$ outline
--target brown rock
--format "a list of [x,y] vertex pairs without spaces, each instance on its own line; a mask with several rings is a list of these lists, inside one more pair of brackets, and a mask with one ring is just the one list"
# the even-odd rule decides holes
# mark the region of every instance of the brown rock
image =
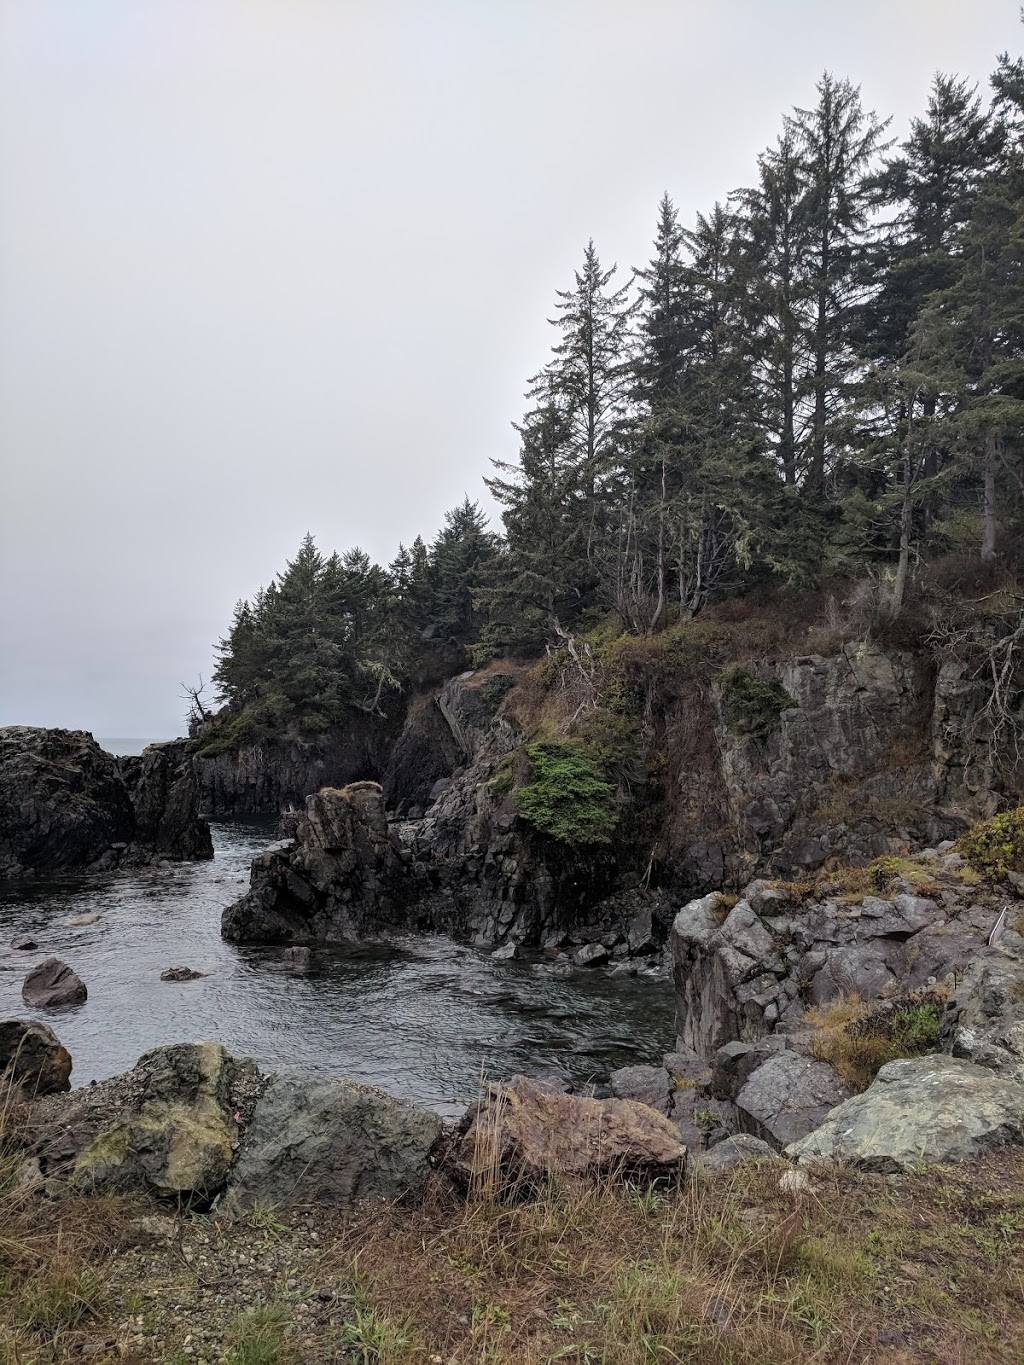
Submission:
[[456,1174],[471,1187],[486,1185],[497,1176],[503,1185],[522,1181],[528,1185],[541,1183],[554,1173],[571,1177],[638,1174],[647,1177],[673,1177],[684,1173],[687,1153],[678,1129],[667,1117],[636,1101],[620,1099],[599,1100],[566,1095],[545,1084],[519,1076],[505,1086],[492,1086],[486,1098],[467,1114],[454,1157]]
[[70,1090],[71,1056],[47,1026],[33,1021],[11,1018],[0,1020],[0,1076],[5,1076],[30,1097]]

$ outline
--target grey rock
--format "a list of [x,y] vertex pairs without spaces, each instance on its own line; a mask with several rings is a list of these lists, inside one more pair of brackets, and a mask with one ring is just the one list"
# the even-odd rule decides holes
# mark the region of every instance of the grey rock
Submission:
[[883,947],[877,940],[830,949],[825,953],[825,964],[815,976],[811,988],[811,998],[815,1004],[828,1002],[842,994],[855,994],[866,1000],[874,999],[896,986],[896,976],[887,964]]
[[302,1202],[343,1208],[370,1196],[390,1201],[421,1194],[431,1170],[431,1156],[443,1130],[440,1119],[430,1111],[352,1082],[325,1080],[291,1067],[274,1075],[258,1103],[232,1175],[225,1202],[228,1209],[237,1213],[258,1203],[286,1206]]
[[946,1007],[941,1028],[941,1045],[944,1051],[991,1069],[1008,1081],[1024,1084],[1024,959],[999,947],[983,948],[975,957]]
[[767,1142],[748,1134],[738,1134],[723,1139],[698,1159],[697,1166],[698,1170],[712,1175],[727,1171],[752,1161],[778,1161],[778,1155]]
[[517,945],[513,942],[509,942],[494,949],[491,954],[491,957],[496,960],[512,960],[518,957],[518,950]]
[[610,955],[609,950],[599,943],[584,944],[572,954],[572,962],[577,967],[595,967],[607,961]]
[[196,980],[205,977],[207,973],[195,970],[183,965],[169,967],[161,973],[160,980],[167,982],[180,982]]
[[628,951],[634,955],[648,954],[657,951],[659,944],[652,909],[644,908],[630,922],[627,933]]
[[57,1008],[85,1002],[88,993],[85,984],[71,968],[51,955],[28,973],[22,988],[22,997],[28,1005],[34,1008]]
[[852,1164],[865,1170],[886,1173],[916,1170],[921,1165],[969,1160],[1000,1144],[1024,1145],[1024,1086],[1006,1081],[985,1067],[938,1053],[928,1057],[896,1060],[883,1066],[867,1091],[840,1104],[822,1125],[786,1148],[786,1155],[802,1163],[825,1160]]
[[609,1080],[612,1095],[617,1098],[634,1100],[647,1105],[667,1115],[671,1104],[670,1081],[668,1072],[662,1068],[642,1065],[623,1067],[611,1073]]
[[10,940],[10,946],[13,950],[24,951],[29,951],[37,949],[38,945],[35,939],[30,934],[17,934]]
[[794,1051],[784,1051],[766,1061],[750,1074],[735,1099],[741,1128],[779,1147],[794,1142],[819,1126],[832,1109],[849,1097],[851,1092],[831,1066]]

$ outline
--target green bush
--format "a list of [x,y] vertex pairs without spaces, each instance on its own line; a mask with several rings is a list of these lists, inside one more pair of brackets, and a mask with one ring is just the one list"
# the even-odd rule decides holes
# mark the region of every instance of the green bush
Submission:
[[229,717],[215,719],[193,743],[194,753],[205,758],[213,758],[226,753],[236,753],[243,748],[264,743],[270,738],[271,732],[268,726],[246,712]]
[[745,734],[763,738],[775,727],[782,712],[793,705],[793,700],[780,683],[772,679],[757,678],[740,665],[734,665],[725,669],[717,678],[725,719],[730,728]]
[[587,746],[578,741],[567,740],[534,744],[527,749],[533,780],[515,793],[513,799],[522,818],[539,830],[567,844],[582,845],[609,842],[618,820],[618,811],[614,787],[606,779],[599,763]]
[[957,840],[956,849],[973,869],[985,877],[995,880],[1006,880],[1008,872],[1024,872],[1024,804],[976,825]]

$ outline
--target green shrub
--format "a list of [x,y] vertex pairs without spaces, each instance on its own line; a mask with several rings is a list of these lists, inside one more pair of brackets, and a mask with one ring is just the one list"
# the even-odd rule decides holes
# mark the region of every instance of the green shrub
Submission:
[[970,866],[983,876],[996,880],[1006,880],[1008,872],[1024,872],[1024,804],[976,825],[957,840],[956,849]]
[[488,713],[492,716],[496,714],[508,692],[514,688],[517,681],[515,677],[507,674],[494,674],[479,688],[479,695]]
[[265,743],[270,737],[269,727],[246,712],[222,719],[218,718],[208,724],[203,733],[194,741],[193,750],[199,757],[212,758],[228,753],[236,753],[245,747]]
[[609,842],[618,820],[618,813],[615,790],[605,778],[599,763],[587,746],[578,741],[567,740],[534,744],[527,749],[533,780],[514,794],[514,801],[521,817],[539,830],[567,844],[582,845]]
[[725,669],[717,678],[725,720],[731,729],[754,736],[763,738],[775,727],[782,712],[793,705],[793,700],[780,683],[772,679],[757,678],[740,665],[734,665]]
[[853,1089],[862,1091],[870,1085],[881,1066],[895,1059],[929,1055],[939,1050],[940,1029],[947,993],[943,987],[913,992],[896,1001],[870,1005],[855,996],[844,996],[828,1005],[809,1009],[806,1019],[816,1029],[808,1047],[812,1056],[831,1064]]

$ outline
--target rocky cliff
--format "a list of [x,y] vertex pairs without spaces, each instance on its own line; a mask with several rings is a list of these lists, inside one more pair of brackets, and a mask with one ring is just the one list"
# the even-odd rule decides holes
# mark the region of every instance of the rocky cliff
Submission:
[[[962,666],[866,644],[823,654],[751,662],[740,670],[750,689],[779,699],[773,712],[750,719],[719,677],[697,686],[684,666],[659,676],[640,716],[611,715],[632,734],[629,762],[618,766],[618,827],[611,843],[574,846],[540,832],[519,815],[514,792],[530,779],[529,745],[558,715],[557,686],[525,666],[492,667],[452,679],[438,694],[415,698],[382,768],[384,800],[390,811],[389,870],[375,864],[371,876],[383,879],[379,928],[394,924],[397,903],[408,922],[475,935],[479,941],[524,943],[572,950],[587,947],[605,958],[657,951],[664,944],[675,904],[696,894],[743,885],[757,874],[801,876],[843,860],[854,865],[954,836],[1020,790],[1020,766],[994,764],[984,712],[984,684],[966,677]],[[330,785],[343,786],[354,765],[345,762]],[[269,872],[261,869],[260,901],[267,904]],[[578,710],[568,729],[587,723],[586,705]],[[372,929],[373,913],[364,908],[359,923]]]
[[0,728],[0,879],[73,871],[99,871],[158,858],[182,859],[212,857],[210,829],[198,812],[198,789],[184,740],[150,746],[142,756],[120,759],[102,749],[87,732],[25,727]]

